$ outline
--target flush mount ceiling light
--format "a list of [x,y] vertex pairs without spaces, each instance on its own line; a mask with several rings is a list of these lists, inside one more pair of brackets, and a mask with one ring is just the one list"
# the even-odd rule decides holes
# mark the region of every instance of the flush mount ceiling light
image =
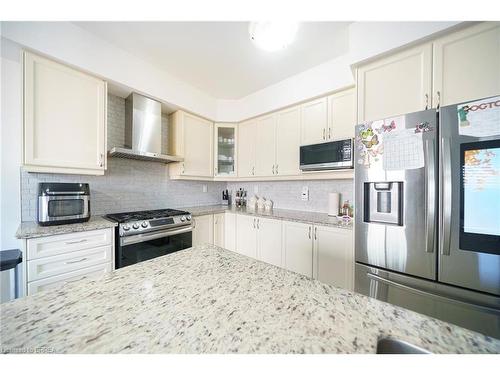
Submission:
[[249,26],[249,31],[250,37],[257,47],[267,51],[273,51],[282,50],[292,43],[295,38],[296,33],[299,26],[297,22],[268,22],[251,22]]

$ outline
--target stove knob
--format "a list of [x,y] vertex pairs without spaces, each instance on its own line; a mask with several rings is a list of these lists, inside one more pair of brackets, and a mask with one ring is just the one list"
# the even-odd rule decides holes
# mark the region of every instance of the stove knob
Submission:
[[184,217],[183,215],[180,219],[181,222],[184,222],[186,219],[185,215]]
[[138,223],[134,223],[132,227],[134,228],[132,229],[138,229],[139,228],[139,224]]
[[186,218],[189,222],[191,219],[191,215],[187,215]]
[[145,228],[148,226],[148,222],[144,221],[143,221],[141,225],[144,229]]
[[130,226],[127,224],[126,223],[123,227],[123,230],[127,231],[130,230]]

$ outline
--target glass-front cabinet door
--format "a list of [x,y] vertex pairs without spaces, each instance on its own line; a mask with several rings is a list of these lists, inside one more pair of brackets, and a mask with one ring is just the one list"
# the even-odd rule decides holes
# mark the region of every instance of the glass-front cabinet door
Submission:
[[215,154],[215,166],[214,168],[215,176],[236,176],[237,136],[236,138],[237,130],[236,124],[230,123],[219,123],[215,125],[215,148],[214,146]]

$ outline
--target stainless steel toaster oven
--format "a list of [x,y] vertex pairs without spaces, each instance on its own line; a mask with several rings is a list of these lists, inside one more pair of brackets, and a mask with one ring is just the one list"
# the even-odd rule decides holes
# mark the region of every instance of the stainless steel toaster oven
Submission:
[[37,222],[41,225],[45,226],[84,222],[90,220],[90,191],[88,183],[39,183],[38,190]]

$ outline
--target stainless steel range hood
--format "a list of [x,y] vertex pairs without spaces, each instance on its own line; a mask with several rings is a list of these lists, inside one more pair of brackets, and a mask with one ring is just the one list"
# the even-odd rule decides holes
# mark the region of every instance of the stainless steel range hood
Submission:
[[161,103],[136,93],[132,93],[127,98],[125,104],[125,147],[113,147],[108,154],[111,157],[116,157],[159,162],[166,163],[183,161],[183,157],[161,154],[162,145],[161,122]]

